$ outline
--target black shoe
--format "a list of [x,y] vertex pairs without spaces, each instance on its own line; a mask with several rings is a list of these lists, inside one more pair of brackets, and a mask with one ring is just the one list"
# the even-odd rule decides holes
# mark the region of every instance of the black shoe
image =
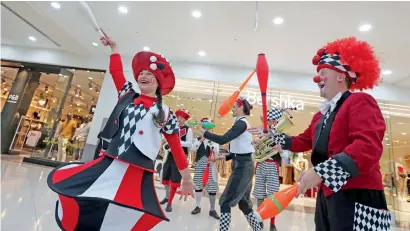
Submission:
[[192,215],[199,214],[201,212],[201,208],[197,207],[191,212]]
[[264,225],[263,220],[261,223],[260,221],[260,226],[262,230],[264,227]]
[[167,205],[165,211],[168,212],[172,212],[172,205],[168,204]]
[[168,198],[164,198],[163,200],[159,202],[161,205],[162,205],[168,202]]
[[220,217],[214,209],[213,211],[211,211],[209,212],[209,216],[210,216],[218,220],[220,219]]
[[276,227],[274,226],[276,225],[271,224],[270,227],[270,231],[277,231]]

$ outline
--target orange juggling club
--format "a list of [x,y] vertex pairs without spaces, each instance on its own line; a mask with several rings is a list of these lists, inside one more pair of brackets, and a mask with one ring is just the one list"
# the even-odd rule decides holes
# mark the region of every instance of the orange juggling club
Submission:
[[220,118],[224,117],[230,111],[233,106],[235,102],[238,98],[241,91],[246,86],[248,82],[254,74],[255,72],[255,70],[254,69],[251,73],[244,81],[240,86],[239,89],[234,92],[220,107],[218,111],[217,116]]
[[256,67],[256,71],[262,98],[262,107],[263,123],[264,133],[268,133],[267,120],[267,87],[268,83],[269,69],[265,54],[259,54],[258,57]]
[[296,195],[298,188],[298,184],[294,185],[271,195],[263,201],[263,203],[258,207],[257,211],[259,214],[262,220],[270,219],[270,218],[274,217],[284,210],[289,204]]

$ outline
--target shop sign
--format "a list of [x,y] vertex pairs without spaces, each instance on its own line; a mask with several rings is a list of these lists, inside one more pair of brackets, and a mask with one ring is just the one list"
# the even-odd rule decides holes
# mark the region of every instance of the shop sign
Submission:
[[[271,97],[267,96],[267,102],[268,108],[270,107],[285,108],[297,108],[297,110],[304,110],[304,102],[301,100],[295,100],[289,95],[280,95],[280,97]],[[258,95],[253,91],[247,90],[246,93],[246,98],[249,102],[252,105],[256,103],[259,105],[262,105],[262,98],[259,93]]]
[[8,97],[7,102],[12,103],[17,103],[18,99],[19,99],[19,95],[14,94],[10,94]]

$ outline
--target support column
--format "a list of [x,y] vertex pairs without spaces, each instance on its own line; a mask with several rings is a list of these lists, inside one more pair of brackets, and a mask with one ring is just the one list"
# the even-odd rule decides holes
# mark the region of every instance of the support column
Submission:
[[[54,122],[51,130],[49,135],[50,139],[53,139],[55,133],[58,125],[58,121],[57,120],[61,117],[61,113],[65,103],[68,93],[69,89],[70,89],[74,74],[66,69],[61,69],[60,71],[60,75],[65,76],[61,78],[66,78],[66,80],[64,84],[64,92],[59,105],[58,106],[56,110],[55,118],[55,122]],[[44,157],[48,157],[52,147],[51,143],[46,146],[46,147],[44,151]]]
[[1,113],[1,154],[8,154],[11,143],[19,122],[21,116],[25,116],[30,106],[31,101],[37,87],[41,73],[32,71],[29,69],[23,68],[19,70],[9,94],[7,98],[7,101]]

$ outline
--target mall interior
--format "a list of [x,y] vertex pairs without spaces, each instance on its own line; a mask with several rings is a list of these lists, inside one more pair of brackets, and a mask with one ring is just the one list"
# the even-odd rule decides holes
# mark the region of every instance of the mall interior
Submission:
[[[383,154],[379,164],[389,210],[394,214],[393,230],[410,230],[410,71],[406,56],[409,51],[410,32],[399,28],[409,28],[410,16],[404,9],[410,8],[410,3],[372,3],[372,10],[360,2],[332,2],[342,9],[352,9],[358,15],[365,11],[364,17],[354,16],[324,32],[313,26],[321,17],[319,8],[334,7],[330,3],[306,2],[256,2],[259,18],[255,19],[255,3],[250,2],[129,2],[122,4],[115,2],[89,2],[90,7],[99,23],[121,45],[125,77],[135,83],[131,67],[132,55],[141,50],[161,51],[171,61],[176,77],[175,89],[163,98],[163,102],[173,110],[186,109],[192,114],[187,123],[193,130],[195,139],[201,136],[197,123],[204,117],[211,118],[216,125],[212,132],[221,135],[231,128],[234,119],[230,114],[220,119],[217,115],[218,109],[253,69],[257,53],[266,52],[271,69],[267,94],[269,107],[297,108],[285,116],[291,121],[285,132],[289,135],[298,135],[306,129],[323,101],[316,86],[312,81],[315,71],[310,61],[317,48],[329,41],[340,37],[355,36],[374,45],[381,62],[383,81],[376,89],[367,92],[375,98],[381,110],[387,127],[383,141]],[[66,162],[91,161],[97,149],[98,136],[116,103],[116,91],[108,69],[109,49],[100,43],[98,34],[82,14],[76,2],[1,2],[1,117],[2,189],[1,230],[59,230],[54,219],[55,194],[47,186],[47,175],[54,167]],[[294,199],[277,221],[278,230],[314,230],[314,209],[316,204],[317,188],[313,188],[301,198]],[[217,230],[219,224],[206,216],[192,218],[190,212],[194,206],[194,199],[178,202],[169,223],[165,222],[152,230]],[[283,158],[279,173],[281,190],[294,185],[296,176],[312,166],[310,152],[291,153]],[[241,93],[254,107],[248,119],[251,125],[261,125],[262,103],[257,79],[255,75]],[[231,161],[217,161],[219,191],[218,198],[231,175]],[[60,137],[65,129],[67,119],[73,122],[73,141],[66,145],[63,152]],[[235,230],[251,230],[238,210],[234,212]],[[155,176],[155,183],[160,199],[164,194],[160,171]],[[188,160],[192,176],[194,172],[196,152],[190,152]],[[162,150],[156,159],[156,166],[164,163]],[[148,16],[155,13],[157,18],[140,23]],[[221,153],[228,153],[228,144],[220,147]],[[386,5],[392,10],[388,13],[384,12]],[[332,16],[329,10],[324,18]],[[403,36],[390,36],[398,32]],[[324,22],[330,28],[331,22]],[[396,27],[388,27],[394,23]]]

